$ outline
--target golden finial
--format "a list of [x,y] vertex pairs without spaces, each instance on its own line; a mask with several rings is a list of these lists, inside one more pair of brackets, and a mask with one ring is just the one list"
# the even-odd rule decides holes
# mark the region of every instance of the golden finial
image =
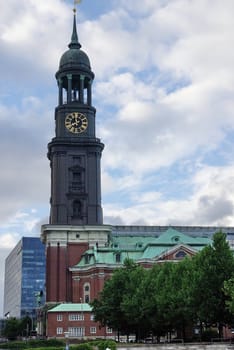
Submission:
[[73,12],[76,13],[76,5],[80,4],[81,2],[81,0],[74,0],[74,5]]

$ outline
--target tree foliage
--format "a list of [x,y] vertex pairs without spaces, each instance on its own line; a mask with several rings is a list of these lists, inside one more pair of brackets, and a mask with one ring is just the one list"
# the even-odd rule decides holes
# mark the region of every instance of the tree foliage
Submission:
[[224,287],[225,281],[227,281],[233,276],[234,270],[234,262],[233,255],[226,240],[226,235],[221,232],[217,232],[213,238],[213,245],[205,247],[194,259],[194,283],[191,291],[192,297],[192,301],[197,311],[197,317],[199,321],[209,326],[213,324],[218,324],[219,328],[220,336],[222,336],[222,327],[226,324],[230,323],[232,319],[232,315],[226,306],[227,297],[224,291]]
[[226,297],[227,295],[226,305],[229,311],[234,315],[234,276],[227,281],[225,281],[224,286],[224,290]]
[[18,336],[29,336],[32,329],[32,321],[30,317],[28,316],[25,317],[21,319],[18,319],[14,317],[10,317],[6,322],[5,326],[3,330],[3,335],[7,338],[11,340],[15,340]]
[[92,304],[95,317],[102,325],[106,325],[120,332],[124,331],[127,334],[135,330],[135,323],[134,318],[130,315],[129,308],[133,311],[133,310],[129,304],[129,300],[134,296],[135,286],[139,283],[142,277],[143,273],[143,269],[139,267],[129,260],[126,260],[123,268],[116,270],[111,279],[107,280],[101,293],[99,299],[95,299]]
[[15,340],[17,337],[17,336],[21,335],[22,326],[21,322],[22,321],[13,317],[10,317],[6,322],[5,326],[3,330],[3,335],[7,338],[11,340]]
[[96,320],[124,334],[135,333],[138,340],[152,334],[157,337],[175,329],[185,338],[185,329],[187,325],[200,323],[201,328],[207,329],[211,325],[218,324],[221,337],[222,327],[231,322],[234,309],[234,258],[226,239],[226,235],[218,231],[213,238],[213,244],[206,247],[193,258],[187,258],[178,263],[168,262],[154,265],[151,269],[144,269],[130,260],[126,260],[123,267],[115,271],[110,279],[106,281],[99,298],[94,300],[92,304]]

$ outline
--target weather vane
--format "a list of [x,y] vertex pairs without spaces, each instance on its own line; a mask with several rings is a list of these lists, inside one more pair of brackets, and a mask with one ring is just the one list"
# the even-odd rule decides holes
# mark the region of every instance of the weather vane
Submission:
[[74,7],[73,10],[75,14],[76,12],[76,5],[80,4],[82,0],[74,0]]

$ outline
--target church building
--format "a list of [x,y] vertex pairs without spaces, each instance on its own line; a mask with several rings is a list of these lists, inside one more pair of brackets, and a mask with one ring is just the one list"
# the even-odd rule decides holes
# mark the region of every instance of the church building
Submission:
[[100,328],[93,320],[92,311],[88,303],[98,296],[104,285],[106,279],[110,278],[114,270],[122,266],[126,257],[132,259],[146,268],[150,268],[154,264],[169,261],[178,261],[187,256],[193,256],[211,242],[212,235],[221,228],[231,238],[234,234],[234,228],[200,227],[140,226],[113,226],[103,224],[103,217],[101,199],[101,159],[104,145],[96,135],[96,110],[92,102],[92,89],[94,77],[89,58],[81,48],[77,33],[76,20],[76,14],[74,10],[73,28],[71,40],[67,50],[61,57],[56,77],[58,88],[58,104],[55,110],[55,136],[48,145],[48,158],[50,162],[51,176],[50,223],[42,226],[41,238],[46,250],[46,303],[50,308],[48,315],[47,337],[63,337],[67,331],[70,337],[113,337],[114,333],[109,329]]

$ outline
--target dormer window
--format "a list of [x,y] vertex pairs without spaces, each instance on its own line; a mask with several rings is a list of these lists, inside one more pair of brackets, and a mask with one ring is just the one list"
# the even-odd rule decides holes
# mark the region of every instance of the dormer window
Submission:
[[85,258],[85,264],[89,264],[90,260],[90,255],[88,254],[86,254],[84,258]]
[[116,263],[120,263],[121,261],[121,254],[119,253],[117,253],[115,257],[116,257]]
[[178,236],[173,236],[171,239],[171,241],[175,243],[179,243],[180,241],[180,237]]

